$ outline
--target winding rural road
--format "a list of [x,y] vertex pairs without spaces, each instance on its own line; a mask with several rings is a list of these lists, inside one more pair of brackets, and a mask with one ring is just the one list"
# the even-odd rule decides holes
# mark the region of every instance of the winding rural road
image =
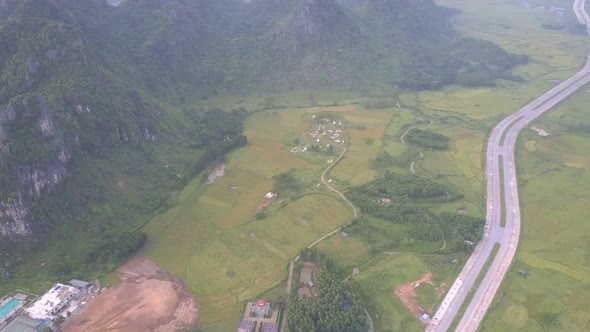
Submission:
[[[478,288],[473,290],[474,294],[458,324],[456,331],[476,332],[482,321],[514,258],[520,235],[521,221],[518,191],[518,180],[516,175],[514,151],[517,137],[521,129],[578,90],[590,82],[590,55],[583,68],[569,79],[559,84],[499,123],[492,131],[487,144],[486,168],[487,188],[487,208],[486,223],[483,237],[476,247],[426,329],[429,332],[448,330],[462,307],[466,298],[472,289],[481,272],[485,273]],[[575,0],[574,10],[579,21],[590,31],[590,19],[584,9],[586,0]],[[497,254],[491,258],[491,264],[487,270],[482,271],[496,244],[500,244]]]
[[[405,136],[412,130],[418,128],[416,127],[411,127],[407,129],[400,138],[400,140],[403,145],[407,145],[407,143],[405,141]],[[411,173],[415,175],[416,173],[415,167],[416,161],[412,161],[410,168]],[[428,127],[432,125],[433,124],[433,120],[430,120],[429,124],[426,126]],[[420,158],[421,160],[424,156],[422,152],[420,152]]]
[[[330,164],[322,173],[320,179],[323,184],[331,191],[340,196],[353,210],[353,220],[358,218],[358,210],[350,200],[340,191],[330,185],[329,181],[326,180],[326,176],[333,167],[339,163],[347,151],[346,146],[342,152],[335,161]],[[292,289],[292,284],[294,268],[295,263],[300,259],[299,254],[290,262],[287,283],[287,297],[289,297]],[[339,232],[341,227],[339,227],[311,243],[307,248],[313,248],[313,247],[327,238]],[[364,310],[369,322],[369,327],[368,332],[374,332],[374,324],[372,319],[365,307]],[[288,310],[286,310],[281,329],[281,331],[284,331],[287,324]]]
[[[330,185],[328,181],[326,181],[325,177],[329,172],[344,156],[348,148],[344,148],[343,152],[339,156],[337,159],[324,170],[321,176],[321,181],[326,185],[329,190],[337,194],[352,208],[353,212],[353,219],[358,218],[358,211],[356,207],[352,203],[344,194]],[[313,246],[327,237],[328,237],[338,231],[338,229],[333,232],[313,243],[309,247]]]

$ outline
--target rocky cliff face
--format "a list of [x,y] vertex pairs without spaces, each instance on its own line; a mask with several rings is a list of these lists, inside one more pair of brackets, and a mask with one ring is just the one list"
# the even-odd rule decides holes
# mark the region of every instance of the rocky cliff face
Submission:
[[[295,52],[299,49],[306,49],[318,47],[331,47],[338,43],[342,44],[337,46],[349,45],[359,38],[359,29],[352,21],[342,10],[338,4],[333,0],[304,0],[299,10],[296,11],[290,28],[295,37]],[[334,38],[339,35],[341,38]]]
[[[2,165],[2,176],[14,179],[2,187],[3,198],[0,202],[0,233],[7,238],[30,236],[35,225],[30,210],[35,201],[62,181],[68,174],[67,168],[71,157],[71,148],[64,135],[62,130],[56,127],[53,115],[43,97],[39,96],[33,96],[19,100],[18,105],[8,104],[0,114],[0,143],[2,147],[2,155],[0,155],[0,165]],[[18,125],[23,123],[27,126],[31,126],[30,133],[40,139],[45,153],[39,158],[20,162],[10,155],[21,151],[11,151],[12,141],[19,139],[19,130]]]
[[158,129],[153,124],[154,116],[153,109],[136,90],[128,87],[109,70],[109,64],[86,38],[84,31],[91,22],[76,17],[78,10],[94,8],[105,10],[100,1],[72,2],[68,0],[45,1],[39,0],[25,0],[21,2],[2,0],[0,4],[0,72],[0,241],[39,238],[49,224],[37,210],[43,209],[41,202],[44,196],[67,178],[73,157],[83,158],[104,154],[107,149],[123,145],[136,145],[142,142],[154,142],[158,140]]

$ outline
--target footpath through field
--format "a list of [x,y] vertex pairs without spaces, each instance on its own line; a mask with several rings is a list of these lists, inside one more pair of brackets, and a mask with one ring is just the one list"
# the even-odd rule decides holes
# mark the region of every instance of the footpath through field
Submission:
[[[322,173],[320,179],[327,188],[341,197],[353,210],[353,216],[352,220],[358,219],[358,209],[354,205],[343,193],[332,186],[329,183],[326,179],[326,176],[334,166],[338,164],[344,156],[347,151],[346,146],[342,152],[335,161],[328,166]],[[291,292],[294,268],[295,263],[301,258],[298,254],[290,263],[289,268],[286,293],[288,300]],[[308,248],[312,248],[327,238],[330,237],[339,232],[341,227],[339,227],[316,240],[306,247]],[[372,319],[365,307],[364,309],[369,322],[369,332],[374,332],[374,324]],[[288,309],[284,316],[281,331],[285,331],[288,315]]]
[[[405,141],[405,136],[411,131],[417,128],[418,127],[411,127],[407,129],[400,138],[400,142],[404,145],[408,145],[407,144]],[[410,166],[410,170],[412,174],[416,174],[415,165],[416,165],[416,161],[412,161],[411,165]],[[430,120],[428,125],[427,126],[427,127],[432,126],[433,122],[433,120]],[[421,151],[420,153],[420,158],[421,160],[424,156],[424,155]]]

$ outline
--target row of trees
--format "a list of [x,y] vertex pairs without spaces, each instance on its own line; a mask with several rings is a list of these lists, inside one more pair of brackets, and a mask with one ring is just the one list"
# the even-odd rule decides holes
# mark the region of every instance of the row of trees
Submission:
[[140,249],[147,240],[147,234],[142,231],[131,231],[122,233],[120,237],[113,243],[109,251],[111,255],[120,259],[126,258],[132,255]]

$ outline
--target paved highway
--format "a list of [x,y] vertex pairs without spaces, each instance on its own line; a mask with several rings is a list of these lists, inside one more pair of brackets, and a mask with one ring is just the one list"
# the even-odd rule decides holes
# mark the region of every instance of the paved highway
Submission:
[[590,18],[586,11],[585,10],[585,0],[575,0],[573,9],[576,16],[580,24],[585,25],[586,25],[588,31],[590,32]]
[[[489,307],[512,261],[518,244],[521,226],[520,211],[514,153],[517,136],[521,129],[575,92],[590,82],[590,55],[584,67],[577,73],[503,120],[493,129],[488,141],[486,158],[487,198],[486,224],[482,240],[478,243],[469,259],[427,327],[426,332],[447,331],[458,313],[490,255],[496,243],[500,245],[497,253],[474,295],[457,327],[457,331],[476,331]],[[584,9],[586,0],[575,0],[574,10],[579,21],[590,29],[590,19]],[[502,226],[502,217],[505,221],[505,227]],[[502,199],[504,199],[504,208],[502,208]]]

